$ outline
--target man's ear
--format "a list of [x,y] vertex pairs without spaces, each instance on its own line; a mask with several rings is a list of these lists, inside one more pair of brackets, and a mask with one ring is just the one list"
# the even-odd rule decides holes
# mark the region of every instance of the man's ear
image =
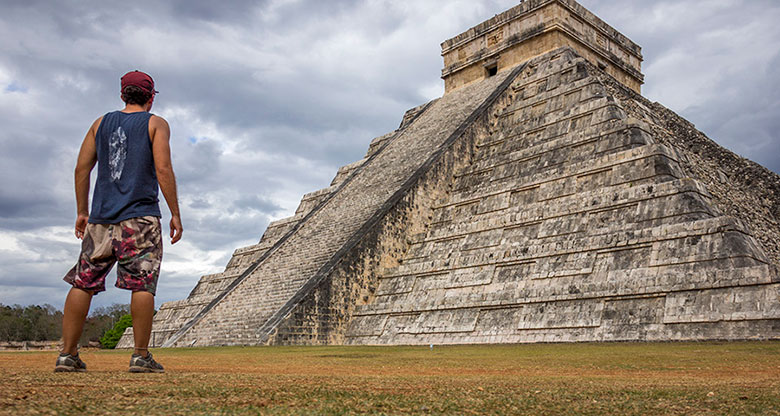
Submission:
[[153,93],[152,95],[148,102],[147,103],[147,111],[150,111],[152,107],[154,100],[155,96]]

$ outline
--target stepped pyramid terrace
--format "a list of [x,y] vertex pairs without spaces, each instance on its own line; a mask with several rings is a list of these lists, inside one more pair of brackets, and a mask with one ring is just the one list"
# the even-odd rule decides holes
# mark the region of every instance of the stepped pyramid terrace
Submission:
[[[178,347],[217,345],[311,344],[413,344],[780,339],[780,176],[723,148],[672,111],[642,96],[641,48],[573,0],[528,0],[442,43],[444,96],[406,111],[398,128],[371,141],[364,158],[339,169],[329,187],[304,195],[294,216],[270,223],[257,245],[237,249],[223,272],[202,277],[186,299],[162,304],[154,320],[152,346]],[[118,346],[132,347],[132,329],[128,329]]]

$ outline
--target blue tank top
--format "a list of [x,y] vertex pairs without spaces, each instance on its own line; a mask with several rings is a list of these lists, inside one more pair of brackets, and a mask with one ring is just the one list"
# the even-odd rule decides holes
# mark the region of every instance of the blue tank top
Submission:
[[154,163],[151,142],[148,131],[148,124],[152,114],[147,112],[124,113],[119,110],[105,115],[98,128],[96,136],[96,147],[98,170],[89,222],[99,224],[115,224],[130,218],[146,216],[161,216],[158,195],[158,185]]

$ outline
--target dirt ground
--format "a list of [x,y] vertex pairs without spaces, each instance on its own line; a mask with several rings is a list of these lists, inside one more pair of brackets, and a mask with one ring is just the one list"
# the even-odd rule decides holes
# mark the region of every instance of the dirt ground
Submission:
[[128,374],[129,351],[84,350],[81,354],[90,371],[77,374],[52,373],[57,352],[0,352],[0,414],[16,415],[35,414],[68,415],[88,414],[211,415],[284,414],[657,414],[747,414],[780,415],[780,342],[744,342],[736,343],[649,343],[502,345],[411,347],[240,347],[154,350],[155,358],[166,367],[166,374]]

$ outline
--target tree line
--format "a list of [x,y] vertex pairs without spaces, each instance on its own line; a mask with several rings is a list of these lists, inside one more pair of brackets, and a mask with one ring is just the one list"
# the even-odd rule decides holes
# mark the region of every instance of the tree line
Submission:
[[[62,319],[63,313],[51,304],[22,306],[18,305],[11,306],[0,304],[0,342],[17,341],[52,341],[61,339],[62,333]],[[109,306],[95,308],[86,320],[80,343],[85,346],[89,341],[99,341],[105,332],[114,327],[121,317],[129,313],[129,305],[123,304],[114,304]]]

